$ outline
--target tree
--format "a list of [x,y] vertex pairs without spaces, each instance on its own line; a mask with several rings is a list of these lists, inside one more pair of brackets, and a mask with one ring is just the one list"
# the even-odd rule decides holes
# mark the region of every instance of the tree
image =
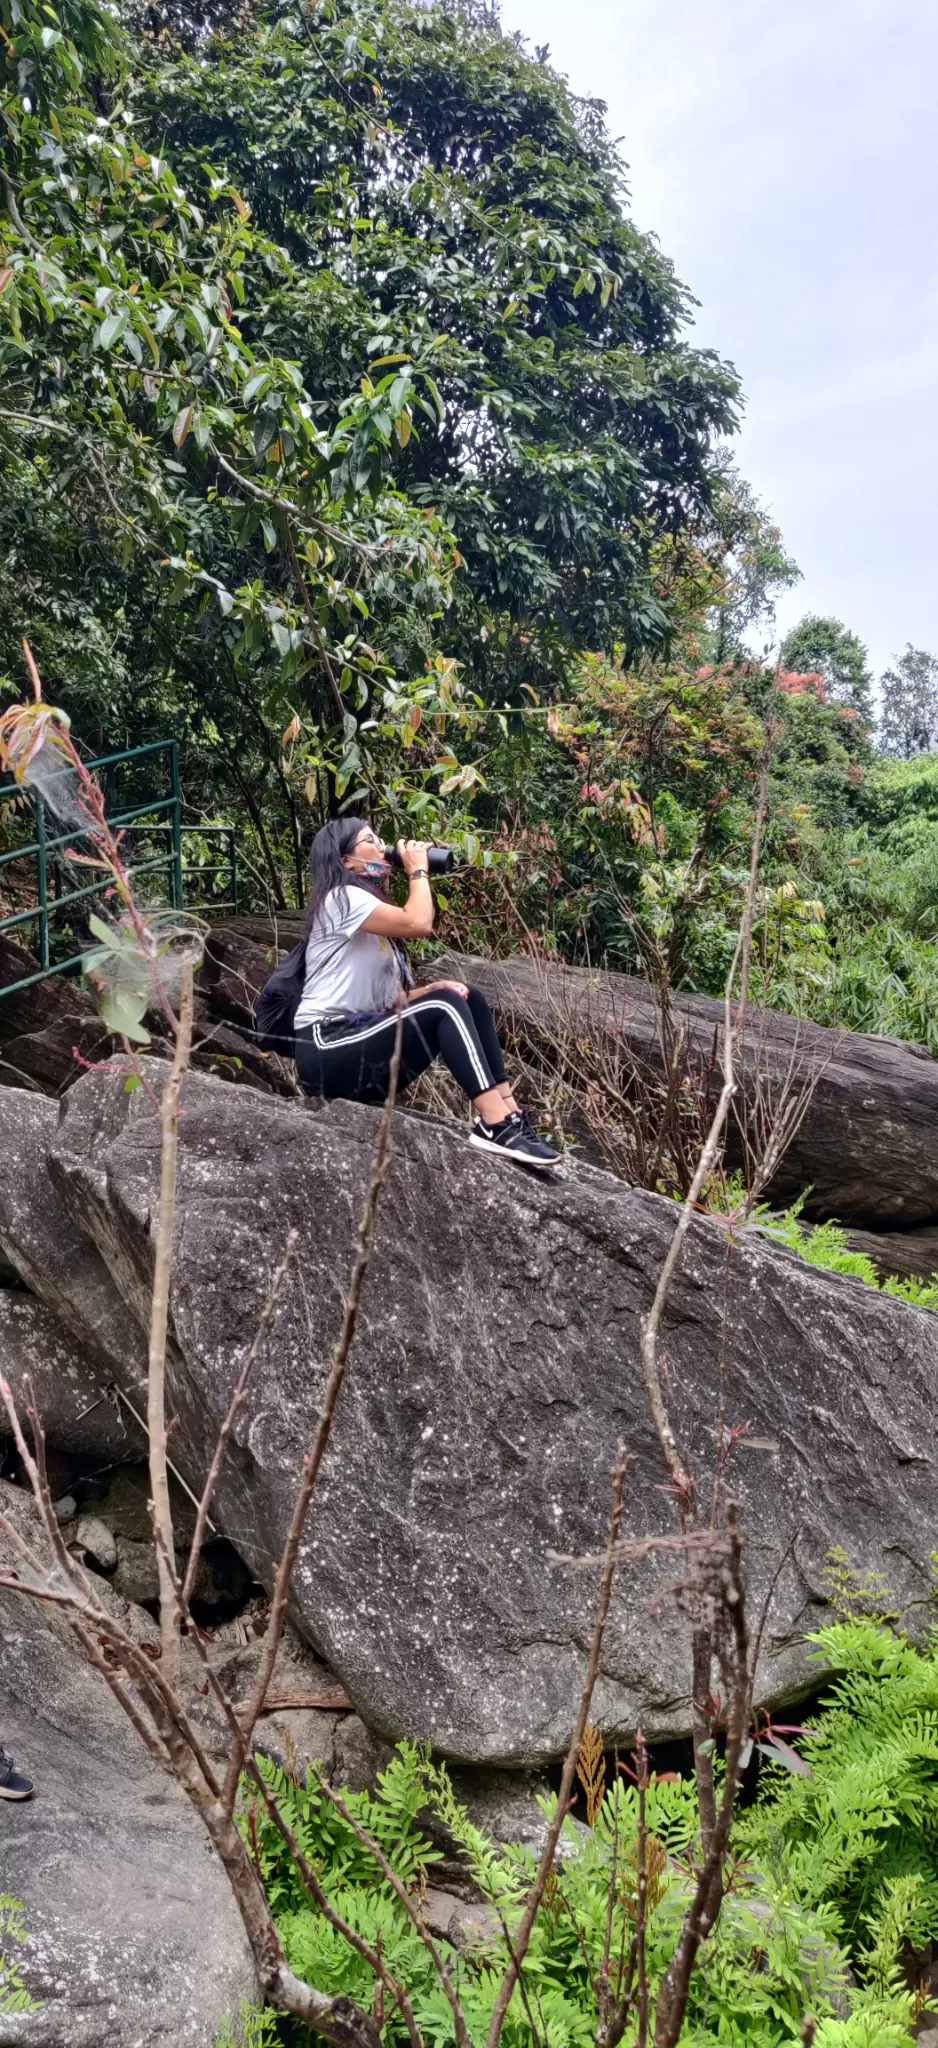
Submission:
[[749,635],[759,632],[771,637],[775,619],[775,593],[800,581],[801,571],[785,549],[781,532],[732,463],[725,461],[715,486],[704,542],[718,571],[719,588],[716,600],[717,621],[709,636],[711,653],[717,664],[747,653]]
[[287,866],[301,891],[308,813],[354,801],[425,831],[465,832],[476,778],[467,758],[469,710],[546,695],[588,648],[664,646],[671,619],[650,567],[659,542],[707,514],[714,437],[732,428],[737,382],[729,368],[681,339],[689,302],[659,250],[624,217],[620,166],[601,116],[472,7],[328,0],[316,14],[248,15],[212,36],[183,10],[129,43],[109,10],[1,0],[8,58],[0,269],[0,551],[6,584],[0,667],[16,678],[24,629],[83,738],[107,745],[169,731],[182,739],[185,795],[198,807],[239,812],[276,898]]
[[938,657],[907,644],[905,652],[898,660],[895,667],[886,671],[879,682],[882,696],[881,739],[883,752],[906,758],[938,750]]
[[785,638],[781,651],[782,667],[791,672],[822,674],[828,694],[838,703],[849,706],[857,712],[867,727],[873,726],[872,676],[868,663],[867,650],[858,637],[835,618],[806,615]]
[[267,294],[265,334],[301,361],[307,386],[328,405],[387,352],[431,364],[442,413],[435,433],[416,420],[397,471],[414,502],[436,506],[456,535],[465,573],[458,580],[448,648],[495,697],[520,678],[554,680],[569,648],[660,645],[669,625],[648,578],[648,551],[658,533],[684,525],[709,503],[712,438],[733,426],[738,383],[730,367],[681,339],[690,301],[652,239],[637,232],[623,211],[623,170],[597,103],[576,102],[562,79],[499,31],[489,11],[471,5],[335,0],[310,17],[297,11],[261,14],[250,34],[215,38],[208,65],[201,53],[155,60],[138,88],[148,130],[171,135],[175,161],[198,187],[206,157],[233,178],[267,234],[291,252],[299,285]]
[[[432,665],[435,623],[449,603],[456,551],[441,516],[396,489],[391,469],[422,408],[435,427],[440,404],[432,378],[411,359],[378,369],[327,406],[306,389],[298,363],[276,351],[262,327],[265,302],[294,283],[289,259],[256,228],[241,192],[203,165],[198,199],[181,185],[168,158],[142,147],[128,108],[127,49],[109,13],[89,5],[55,16],[48,6],[5,1],[4,251],[0,265],[0,446],[6,591],[3,653],[15,675],[20,631],[27,625],[86,735],[118,737],[124,717],[132,739],[154,714],[228,766],[228,781],[259,814],[267,777],[280,779],[294,826],[297,806],[283,774],[281,734],[295,735],[305,718],[316,739],[320,804],[384,776],[389,750],[403,766],[399,685]],[[367,710],[379,737],[362,740]]]

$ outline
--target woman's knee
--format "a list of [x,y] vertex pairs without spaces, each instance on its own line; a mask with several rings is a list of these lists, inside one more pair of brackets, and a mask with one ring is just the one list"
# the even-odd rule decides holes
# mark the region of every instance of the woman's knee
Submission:
[[471,984],[467,987],[466,1002],[471,1012],[491,1017],[491,1007],[485,994],[478,986]]
[[[438,1006],[464,1020],[471,1015],[471,1006],[468,1000],[454,988],[441,988],[433,991],[427,1007]],[[423,1006],[418,1003],[415,1007],[418,1011]]]

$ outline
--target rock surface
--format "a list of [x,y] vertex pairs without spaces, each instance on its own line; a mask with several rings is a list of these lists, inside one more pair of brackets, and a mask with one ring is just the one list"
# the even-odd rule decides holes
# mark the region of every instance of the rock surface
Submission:
[[938,1225],[923,1225],[909,1230],[888,1232],[852,1231],[848,1234],[848,1249],[865,1254],[870,1258],[881,1277],[914,1278],[931,1281],[938,1272]]
[[[605,1535],[609,1466],[621,1441],[633,1455],[625,1526],[632,1535],[671,1528],[662,1457],[649,1419],[638,1359],[638,1328],[676,1220],[673,1205],[584,1168],[558,1184],[478,1157],[455,1130],[400,1115],[348,1383],[294,1579],[294,1619],[345,1686],[363,1720],[385,1737],[424,1737],[455,1760],[533,1764],[560,1752],[568,1740],[589,1636],[597,1575],[560,1565],[551,1553],[594,1553]],[[698,1470],[711,1470],[723,1373],[726,1422],[750,1426],[731,1468],[744,1519],[754,1616],[790,1541],[765,1628],[758,1697],[776,1705],[817,1681],[802,1634],[825,1616],[825,1556],[840,1543],[859,1569],[883,1570],[911,1624],[928,1610],[934,1537],[938,1319],[802,1264],[752,1234],[730,1246],[718,1220],[694,1223],[663,1332],[672,1407]],[[191,1076],[184,1102],[169,1368],[177,1454],[198,1487],[289,1227],[299,1231],[297,1275],[256,1366],[217,1500],[217,1522],[263,1583],[271,1581],[337,1333],[379,1118],[368,1108],[339,1102],[315,1113]],[[157,1120],[142,1090],[129,1098],[104,1076],[88,1076],[71,1092],[49,1155],[52,1182],[140,1318],[146,1313],[158,1158]],[[623,1568],[593,1713],[611,1740],[687,1729],[690,1678],[685,1627],[670,1594],[674,1564]]]
[[[748,1053],[771,1072],[785,1073],[791,1056],[800,1075],[817,1069],[817,1086],[804,1121],[771,1191],[773,1200],[786,1203],[810,1185],[806,1214],[817,1219],[834,1216],[846,1223],[896,1234],[878,1246],[882,1271],[923,1274],[922,1259],[931,1257],[931,1246],[903,1244],[906,1229],[931,1221],[938,1231],[938,1065],[923,1047],[882,1037],[832,1030],[800,1022],[779,1011],[752,1011]],[[639,1061],[658,1062],[656,1019],[646,983],[637,977],[544,964],[517,955],[505,962],[454,955],[433,961],[426,973],[473,980],[486,991],[502,1026],[547,1047],[558,1030],[621,1036]],[[250,1023],[251,1007],[277,953],[295,943],[299,922],[284,920],[275,928],[261,920],[234,919],[212,931],[203,977],[208,1009],[236,1026]],[[691,1044],[709,1057],[715,1028],[722,1023],[722,1002],[682,992],[675,1005],[688,1022]]]
[[[885,1230],[938,1221],[938,1064],[923,1047],[883,1037],[830,1030],[775,1011],[752,1009],[746,1035],[745,1064],[759,1063],[768,1076],[783,1076],[791,1059],[800,1078],[817,1075],[812,1099],[770,1191],[772,1200],[785,1203],[810,1186],[805,1215]],[[554,966],[520,956],[501,962],[453,954],[433,962],[432,972],[475,982],[488,996],[502,1026],[547,1045],[558,1032],[612,1033],[625,1039],[634,1056],[656,1068],[660,1065],[655,1011],[645,982],[625,975]],[[676,1010],[687,1020],[689,1048],[707,1060],[723,1018],[722,1001],[683,992],[675,997]]]
[[[268,1697],[281,1703],[259,1717],[254,1746],[302,1778],[309,1763],[319,1763],[331,1783],[349,1786],[352,1782],[345,1765],[349,1759],[353,1765],[365,1746],[352,1740],[337,1752],[337,1737],[342,1728],[358,1720],[347,1708],[300,1706],[294,1703],[305,1698],[337,1699],[342,1696],[333,1675],[322,1665],[306,1642],[287,1623],[278,1651]],[[189,1645],[184,1645],[185,1705],[208,1754],[219,1762],[228,1756],[231,1733],[212,1692],[206,1688],[203,1664]],[[249,1696],[260,1656],[262,1639],[257,1635],[245,1643],[226,1643],[224,1628],[204,1647],[219,1681],[236,1705]],[[386,1760],[386,1750],[376,1762],[379,1769]],[[260,1624],[266,1626],[266,1602]],[[371,1789],[375,1773],[365,1781]]]
[[[83,1071],[74,1049],[86,1060],[106,1058],[115,1046],[85,990],[71,977],[57,975],[0,998],[0,1078],[4,1085],[56,1095]],[[0,990],[33,974],[39,966],[36,956],[0,932]]]
[[57,1200],[48,1178],[47,1157],[58,1124],[58,1107],[49,1098],[0,1087],[0,1249],[28,1289],[40,1298],[77,1342],[87,1360],[97,1360],[111,1378],[119,1362],[122,1388],[129,1394],[128,1371],[137,1389],[145,1385],[147,1350],[140,1326],[121,1298],[98,1253]]
[[[146,1437],[131,1415],[108,1390],[112,1375],[95,1360],[89,1365],[88,1351],[76,1343],[46,1306],[28,1294],[0,1289],[0,1372],[10,1383],[24,1428],[26,1423],[26,1382],[30,1382],[35,1408],[50,1444],[59,1451],[109,1462],[127,1462],[145,1455]],[[0,1410],[0,1438],[8,1433],[7,1417]]]
[[[51,976],[10,995],[2,994],[5,987],[37,971],[37,957],[0,932],[0,1082],[47,1096],[59,1096],[84,1072],[83,1061],[105,1059],[120,1051],[120,1044],[107,1031],[86,988],[73,974]],[[230,1030],[223,1014],[206,1001],[197,1002],[192,1066],[233,1082],[247,1081],[264,1090],[292,1095],[296,1086],[291,1064],[263,1054],[249,1039]],[[169,1048],[156,1034],[152,1052],[166,1056]]]
[[[0,1730],[4,1742],[36,1782],[36,1797],[26,1805],[3,1809],[2,1887],[22,1901],[29,1942],[15,1953],[29,1992],[43,2004],[32,2014],[0,2016],[0,2048],[154,2048],[214,2048],[221,2019],[257,1995],[253,1964],[224,1874],[183,1794],[151,1763],[129,1723],[96,1673],[87,1666],[59,1616],[13,1593],[0,1591]],[[13,1507],[23,1532],[36,1527],[31,1502],[22,1494]],[[3,1486],[5,1511],[19,1490]]]

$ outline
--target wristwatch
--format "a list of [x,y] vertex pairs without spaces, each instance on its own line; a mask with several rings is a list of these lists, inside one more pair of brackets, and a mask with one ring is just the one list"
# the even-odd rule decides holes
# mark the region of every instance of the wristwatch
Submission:
[[422,878],[429,879],[429,872],[426,868],[421,870],[412,870],[408,871],[408,880]]

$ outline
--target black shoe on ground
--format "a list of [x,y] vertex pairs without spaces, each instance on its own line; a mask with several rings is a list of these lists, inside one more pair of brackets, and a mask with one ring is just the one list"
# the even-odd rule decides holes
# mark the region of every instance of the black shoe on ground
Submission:
[[480,1117],[475,1120],[469,1142],[480,1149],[509,1158],[516,1162],[552,1170],[560,1166],[560,1156],[552,1147],[539,1138],[526,1112],[514,1111],[497,1124],[489,1125]]
[[22,1773],[16,1770],[13,1759],[0,1747],[0,1799],[19,1801],[27,1800],[33,1795],[34,1787],[32,1781]]

